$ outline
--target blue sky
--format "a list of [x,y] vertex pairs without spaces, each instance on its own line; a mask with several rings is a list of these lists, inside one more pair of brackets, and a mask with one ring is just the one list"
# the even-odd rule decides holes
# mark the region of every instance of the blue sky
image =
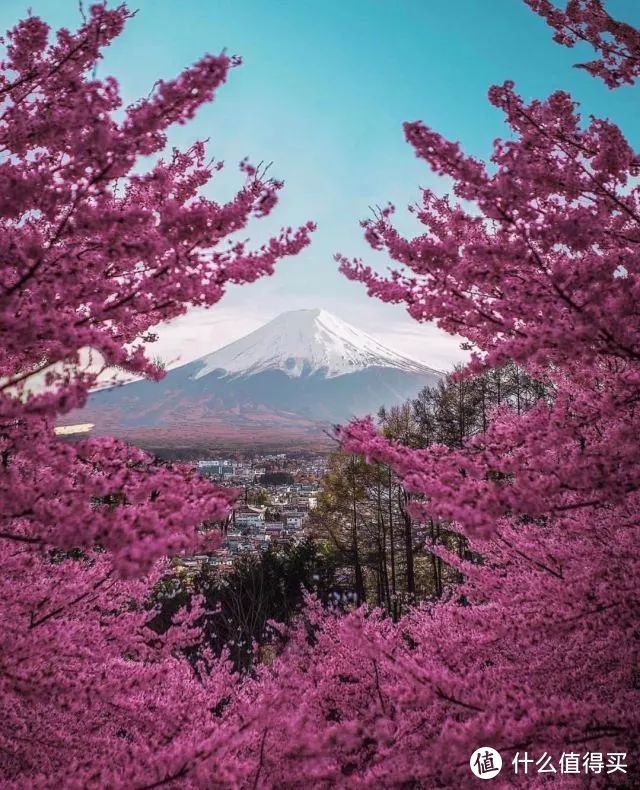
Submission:
[[[235,164],[247,155],[253,162],[272,161],[272,173],[287,183],[274,218],[254,224],[250,235],[257,243],[279,227],[313,219],[319,224],[312,246],[300,256],[282,263],[274,277],[231,291],[222,303],[207,313],[196,311],[163,329],[158,350],[169,363],[191,359],[242,335],[284,310],[320,306],[355,324],[397,349],[443,369],[462,356],[457,341],[433,327],[416,325],[400,308],[369,300],[361,287],[337,274],[333,252],[364,256],[382,269],[387,263],[370,252],[362,240],[358,221],[369,215],[369,206],[390,201],[398,206],[400,227],[410,233],[415,228],[403,208],[418,197],[419,186],[447,187],[438,183],[403,140],[402,122],[419,118],[452,139],[459,140],[470,154],[485,157],[495,137],[505,135],[501,114],[487,103],[488,86],[511,78],[525,98],[544,97],[557,88],[568,89],[582,105],[583,113],[609,117],[620,124],[636,148],[640,146],[640,120],[634,88],[611,92],[571,64],[591,57],[588,48],[563,49],[552,42],[550,29],[518,0],[237,0],[139,0],[130,6],[139,12],[100,64],[99,75],[113,74],[120,82],[123,96],[128,102],[148,93],[156,78],[173,76],[205,52],[226,51],[243,56],[243,66],[234,70],[213,104],[202,109],[192,123],[173,132],[170,143],[184,146],[195,139],[210,138],[210,153],[227,164],[213,191],[219,197],[229,196],[242,181]],[[77,0],[4,0],[0,5],[0,27],[5,30],[30,8],[54,26],[76,26],[80,19]],[[640,25],[640,4],[634,0],[607,0],[612,14]]]

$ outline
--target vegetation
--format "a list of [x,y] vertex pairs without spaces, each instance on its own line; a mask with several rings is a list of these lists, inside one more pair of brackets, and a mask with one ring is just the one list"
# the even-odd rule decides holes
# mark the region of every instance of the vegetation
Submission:
[[[461,580],[461,573],[442,560],[439,549],[451,550],[458,559],[478,561],[478,555],[470,550],[466,538],[445,522],[430,515],[426,520],[413,517],[410,506],[420,499],[407,492],[397,474],[388,465],[378,462],[367,463],[363,456],[338,452],[332,456],[318,504],[312,518],[314,536],[331,550],[343,584],[353,590],[358,601],[382,606],[396,619],[415,602],[441,597],[446,586]],[[485,430],[491,413],[505,404],[519,415],[548,395],[548,387],[532,379],[515,364],[508,365],[471,379],[460,378],[460,369],[432,388],[424,388],[416,398],[399,407],[379,411],[378,426],[386,437],[415,449],[426,448],[435,443],[460,448],[468,438]]]
[[[523,756],[578,759],[579,780],[596,787],[640,786],[639,767],[619,759],[640,749],[638,593],[640,522],[640,307],[640,158],[611,120],[581,119],[566,92],[526,103],[508,81],[488,94],[509,125],[508,139],[495,141],[490,162],[481,162],[419,121],[404,126],[413,152],[452,187],[453,200],[425,189],[415,210],[422,232],[407,240],[393,227],[391,206],[363,224],[367,241],[398,267],[386,278],[360,262],[340,258],[342,271],[384,301],[404,304],[416,320],[432,320],[473,344],[473,360],[460,373],[401,409],[344,425],[323,498],[323,544],[245,560],[226,581],[204,570],[192,581],[170,577],[167,557],[206,554],[218,533],[201,527],[227,519],[232,497],[188,468],[157,463],[140,451],[109,439],[58,440],[54,420],[83,403],[98,374],[81,363],[87,347],[100,354],[100,363],[152,378],[162,374],[145,350],[157,322],[218,301],[229,283],[249,283],[306,246],[312,226],[284,230],[255,251],[243,243],[249,221],[272,213],[281,185],[244,162],[245,185],[224,205],[201,194],[214,170],[201,144],[161,159],[170,125],[185,122],[220,88],[237,59],[207,55],[172,81],[157,82],[148,98],[122,109],[116,81],[95,77],[101,50],[119,36],[131,12],[95,4],[76,33],[61,29],[54,39],[43,20],[30,15],[8,33],[0,76],[0,323],[0,555],[2,573],[0,772],[7,787],[255,788],[292,787],[456,788],[469,786],[469,755],[488,742],[521,772],[513,781],[535,787],[547,778],[523,769]],[[640,32],[611,18],[600,0],[571,0],[563,12],[548,0],[525,1],[552,26],[559,44],[592,43],[597,59],[582,66],[612,89],[640,79]],[[333,586],[333,556],[357,597],[386,607],[324,607]],[[264,646],[271,615],[278,638]],[[302,595],[310,580],[321,599]],[[416,551],[424,529],[427,551]],[[149,614],[152,593],[160,611]]]
[[263,659],[269,650],[277,648],[280,633],[269,625],[275,623],[285,626],[301,611],[306,593],[313,593],[326,604],[334,601],[334,571],[329,561],[312,541],[304,541],[275,549],[271,546],[258,555],[248,554],[235,559],[232,567],[221,570],[206,562],[194,573],[177,572],[162,579],[158,584],[150,602],[160,609],[149,622],[151,628],[162,635],[171,627],[174,617],[185,608],[191,610],[194,597],[202,600],[196,625],[200,630],[199,642],[189,646],[186,652],[194,664],[207,652],[218,657],[223,654],[231,660],[236,670],[247,671],[258,658]]

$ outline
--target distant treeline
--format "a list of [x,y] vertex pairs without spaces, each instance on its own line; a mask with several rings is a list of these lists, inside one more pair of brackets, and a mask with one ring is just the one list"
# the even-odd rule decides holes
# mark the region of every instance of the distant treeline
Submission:
[[[441,597],[445,588],[459,581],[459,574],[430,549],[441,545],[462,558],[477,562],[482,561],[469,551],[466,540],[448,525],[434,519],[419,523],[411,517],[412,498],[388,466],[367,463],[362,457],[338,452],[331,457],[316,509],[312,515],[313,535],[324,547],[324,556],[330,556],[339,580],[355,593],[357,600],[383,607],[395,618],[416,601]],[[451,375],[441,380],[437,386],[423,389],[415,398],[398,407],[380,410],[378,417],[379,429],[387,436],[409,447],[422,448],[437,443],[460,448],[467,438],[486,430],[492,409],[507,405],[519,414],[550,393],[545,386],[527,376],[515,365],[511,364],[472,379]]]

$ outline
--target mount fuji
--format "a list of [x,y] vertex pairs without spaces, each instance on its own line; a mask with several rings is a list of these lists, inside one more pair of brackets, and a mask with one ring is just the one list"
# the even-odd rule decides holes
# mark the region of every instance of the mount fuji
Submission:
[[68,416],[68,421],[94,422],[95,432],[120,436],[147,446],[190,445],[285,446],[292,443],[314,443],[324,436],[325,426],[377,411],[382,406],[394,406],[415,395],[422,387],[436,384],[442,373],[389,349],[365,333],[322,309],[287,311],[246,336],[196,360],[170,370],[160,382],[137,381],[94,392],[84,410]]
[[332,378],[373,367],[390,367],[412,373],[423,373],[425,367],[388,349],[368,335],[321,308],[283,313],[259,329],[211,354],[198,360],[204,367],[195,375],[196,379],[220,370],[231,376],[247,376],[271,370],[280,370],[290,378],[300,378],[318,374],[326,378]]

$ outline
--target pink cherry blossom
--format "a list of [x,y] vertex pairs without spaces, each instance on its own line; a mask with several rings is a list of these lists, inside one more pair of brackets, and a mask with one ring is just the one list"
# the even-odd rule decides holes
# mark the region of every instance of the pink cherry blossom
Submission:
[[598,53],[599,57],[592,61],[577,65],[603,80],[608,87],[613,88],[626,84],[633,84],[640,75],[640,35],[637,29],[612,17],[605,8],[602,0],[567,0],[564,12],[549,0],[525,0],[532,10],[542,16],[555,31],[554,40],[567,47],[573,47],[576,43],[585,42],[591,44]]
[[[242,162],[240,190],[230,201],[220,204],[203,191],[218,170],[199,141],[186,151],[165,152],[168,127],[189,121],[201,105],[212,100],[238,59],[208,55],[174,79],[158,82],[146,99],[123,109],[115,79],[91,76],[103,50],[122,32],[130,11],[99,4],[92,6],[79,30],[53,33],[41,19],[30,15],[7,34],[0,71],[0,332],[0,560],[2,564],[1,684],[4,716],[0,729],[0,772],[3,786],[136,787],[189,775],[194,783],[205,769],[232,787],[245,775],[242,759],[228,761],[229,728],[210,714],[220,700],[233,693],[236,680],[223,661],[211,660],[212,671],[196,673],[180,651],[195,639],[196,607],[162,638],[147,628],[149,591],[166,568],[166,557],[197,553],[215,545],[219,533],[210,527],[226,517],[234,492],[208,484],[191,468],[161,464],[142,452],[107,438],[67,443],[54,433],[55,419],[84,403],[100,372],[113,366],[155,379],[163,374],[149,354],[153,325],[184,313],[191,306],[214,306],[230,283],[247,283],[273,272],[278,261],[308,245],[312,225],[285,230],[256,249],[237,241],[237,233],[273,211],[282,185]],[[243,737],[236,732],[233,743],[241,750]],[[94,364],[85,365],[88,348]]]
[[[471,552],[465,560],[436,544],[426,547],[461,572],[463,580],[439,601],[419,604],[398,622],[365,607],[341,614],[308,597],[300,618],[288,626],[273,623],[273,657],[242,678],[205,650],[192,665],[183,650],[199,640],[203,603],[195,598],[162,637],[149,628],[152,586],[169,571],[167,556],[199,550],[216,533],[204,528],[225,516],[232,494],[209,485],[188,468],[169,466],[110,439],[65,443],[53,432],[56,417],[84,403],[98,371],[81,366],[82,349],[91,348],[101,362],[154,378],[162,374],[147,356],[152,327],[159,321],[220,300],[227,282],[251,282],[306,245],[311,227],[286,231],[255,251],[228,238],[273,209],[280,186],[244,163],[245,185],[228,204],[218,204],[200,192],[215,172],[200,143],[185,152],[163,153],[167,126],[187,120],[221,85],[235,60],[209,56],[122,114],[116,82],[89,76],[100,52],[123,29],[129,11],[94,5],[79,32],[60,31],[53,41],[46,25],[34,16],[20,23],[8,37],[0,84],[0,242],[4,264],[0,280],[0,556],[2,579],[0,774],[6,787],[342,787],[470,787],[469,756],[485,743],[502,752],[504,786],[511,784],[507,766],[517,753],[628,752],[631,787],[640,729],[638,610],[640,315],[640,196],[638,155],[611,121],[581,119],[573,99],[561,91],[542,101],[524,102],[511,82],[491,89],[489,97],[511,126],[508,139],[496,141],[490,162],[478,161],[419,121],[405,125],[407,140],[419,158],[454,185],[447,199],[427,190],[416,210],[420,235],[405,239],[394,226],[391,206],[364,223],[365,237],[396,267],[385,277],[360,260],[340,259],[343,272],[383,300],[404,305],[417,321],[434,320],[475,348],[464,377],[514,361],[545,385],[546,396],[522,413],[503,402],[485,429],[456,448],[435,444],[415,450],[381,436],[371,418],[341,428],[344,449],[392,466],[412,496],[414,518],[434,518],[467,536]],[[612,86],[634,81],[637,32],[610,20],[599,2],[583,0],[556,12],[550,4],[528,2],[571,44],[576,36],[592,41],[602,58],[589,70]],[[556,777],[562,786],[611,786],[605,772]],[[517,785],[539,787],[540,775],[519,776]],[[140,155],[156,157],[148,170],[140,169]]]

